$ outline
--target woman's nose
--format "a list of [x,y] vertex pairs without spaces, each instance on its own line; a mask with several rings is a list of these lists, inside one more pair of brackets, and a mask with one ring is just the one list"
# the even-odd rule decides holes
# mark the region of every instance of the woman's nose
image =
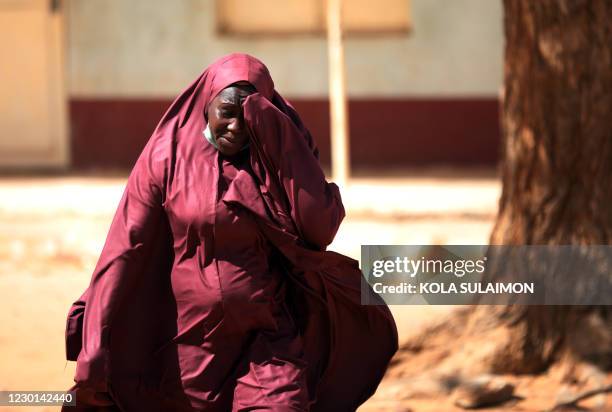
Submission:
[[232,119],[231,119],[228,125],[227,129],[233,132],[237,132],[240,131],[241,127],[241,123],[239,118],[234,118]]

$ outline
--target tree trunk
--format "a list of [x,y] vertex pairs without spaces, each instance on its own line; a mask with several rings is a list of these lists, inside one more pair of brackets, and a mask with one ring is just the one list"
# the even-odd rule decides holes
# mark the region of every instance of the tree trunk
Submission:
[[[612,0],[504,0],[505,48],[505,83],[502,116],[503,144],[502,176],[503,188],[496,223],[490,239],[490,244],[523,245],[554,245],[558,244],[607,245],[612,244]],[[494,367],[497,372],[535,372],[543,369],[565,352],[610,368],[612,307],[595,307],[523,306],[495,310],[500,325],[509,328],[512,342]]]

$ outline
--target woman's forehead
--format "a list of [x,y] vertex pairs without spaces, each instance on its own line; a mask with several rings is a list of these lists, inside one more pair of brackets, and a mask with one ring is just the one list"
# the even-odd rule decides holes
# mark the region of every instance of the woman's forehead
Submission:
[[237,84],[231,85],[227,87],[220,92],[218,96],[221,101],[236,104],[240,102],[240,100],[258,91],[249,83],[247,82],[243,84]]
[[239,105],[243,99],[247,97],[250,93],[235,91],[237,90],[230,90],[226,89],[218,95],[217,100],[219,104],[226,104]]

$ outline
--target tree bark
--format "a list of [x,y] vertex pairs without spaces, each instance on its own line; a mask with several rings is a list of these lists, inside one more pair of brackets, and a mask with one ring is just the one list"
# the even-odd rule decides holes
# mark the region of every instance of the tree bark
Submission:
[[[612,0],[504,0],[505,50],[504,97],[501,122],[503,134],[502,165],[501,169],[503,186],[496,223],[490,238],[490,244],[509,245],[611,245],[612,236]],[[609,367],[611,362],[612,338],[601,330],[611,326],[612,307],[525,306],[497,309],[495,315],[500,323],[511,330],[512,341],[507,348],[510,352],[493,367],[499,372],[537,372],[559,358],[559,352],[565,349],[584,359]]]

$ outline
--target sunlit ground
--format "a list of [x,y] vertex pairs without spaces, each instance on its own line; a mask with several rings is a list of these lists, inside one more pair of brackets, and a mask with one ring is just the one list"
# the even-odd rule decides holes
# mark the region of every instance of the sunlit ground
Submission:
[[[108,228],[125,183],[125,178],[85,177],[0,177],[0,321],[0,390],[64,390],[71,386],[75,363],[64,361],[64,324],[68,308],[86,287],[105,239]],[[358,179],[342,190],[347,216],[331,248],[358,259],[361,244],[486,244],[491,230],[501,186],[492,175],[472,177],[460,174],[436,177],[384,178]],[[437,306],[394,306],[392,310],[397,322],[401,341],[425,325],[453,308]],[[58,410],[54,408],[23,408],[19,410]]]

